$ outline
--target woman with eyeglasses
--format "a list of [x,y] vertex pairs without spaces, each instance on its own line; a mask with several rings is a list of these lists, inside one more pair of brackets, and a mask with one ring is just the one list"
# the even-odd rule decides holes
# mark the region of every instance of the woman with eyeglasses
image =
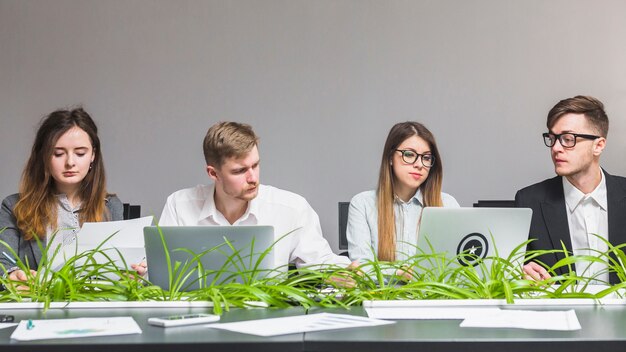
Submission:
[[384,261],[404,260],[416,254],[417,234],[423,207],[459,207],[458,203],[451,195],[441,192],[443,175],[442,161],[433,135],[424,125],[416,122],[403,122],[392,126],[385,143],[380,168],[377,190],[363,192],[354,196],[350,203],[347,228],[349,258],[362,264],[375,258]]
[[18,193],[5,198],[0,209],[0,240],[4,242],[0,244],[0,273],[15,281],[27,281],[27,273],[18,265],[18,259],[29,268],[31,274],[35,274],[41,263],[42,249],[50,248],[49,255],[58,247],[72,242],[77,231],[84,222],[96,222],[123,219],[123,205],[115,195],[107,193],[104,166],[96,125],[90,116],[81,108],[70,110],[59,110],[53,112],[43,119],[37,132],[30,156],[23,171]]

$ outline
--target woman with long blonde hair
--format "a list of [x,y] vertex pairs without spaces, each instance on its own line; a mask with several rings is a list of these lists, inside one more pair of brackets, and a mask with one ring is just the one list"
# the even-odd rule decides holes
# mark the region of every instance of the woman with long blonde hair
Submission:
[[458,202],[451,196],[442,192],[443,169],[441,158],[433,135],[425,126],[417,122],[403,122],[395,125],[391,128],[384,146],[377,189],[360,193],[353,197],[350,203],[347,230],[348,248],[350,259],[362,263],[373,260],[375,256],[380,260],[387,261],[402,260],[414,255],[420,218],[423,207],[459,207]]
[[71,243],[83,222],[94,222],[123,219],[123,205],[116,196],[107,193],[104,165],[96,125],[90,116],[81,107],[71,110],[57,110],[45,117],[39,126],[29,159],[23,171],[18,193],[5,198],[0,209],[0,230],[4,228],[0,235],[0,239],[5,243],[0,245],[0,274],[9,275],[10,280],[25,281],[27,277],[26,273],[16,265],[17,258],[27,266],[34,275],[39,266],[42,255],[42,248]]

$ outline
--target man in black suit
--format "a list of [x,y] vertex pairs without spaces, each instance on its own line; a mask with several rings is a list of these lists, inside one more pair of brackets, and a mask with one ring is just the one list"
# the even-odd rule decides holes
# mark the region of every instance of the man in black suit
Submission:
[[[551,109],[547,118],[548,132],[543,134],[545,145],[551,148],[551,155],[557,176],[525,188],[517,192],[515,197],[516,207],[530,207],[533,211],[529,239],[536,239],[528,245],[528,250],[545,250],[566,248],[570,254],[597,256],[608,249],[603,239],[615,245],[626,242],[626,178],[610,175],[600,167],[600,156],[606,145],[609,123],[603,104],[597,99],[587,96],[577,96],[572,98],[562,100]],[[613,274],[609,275],[606,264],[578,261],[576,266],[577,274],[595,278],[599,282],[617,282],[617,277]],[[551,278],[544,267],[532,261],[524,265],[524,271],[528,277],[537,280]],[[564,253],[545,254],[537,259],[549,266],[553,266],[556,262],[564,257]],[[565,266],[556,272],[560,274],[565,273]]]

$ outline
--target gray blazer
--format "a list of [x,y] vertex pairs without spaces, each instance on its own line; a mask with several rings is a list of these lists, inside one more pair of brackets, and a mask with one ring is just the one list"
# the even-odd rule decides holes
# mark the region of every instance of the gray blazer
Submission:
[[[20,230],[17,228],[16,219],[13,213],[13,209],[19,198],[19,194],[14,194],[5,198],[2,203],[0,210],[0,240],[7,244],[0,243],[0,264],[4,266],[4,270],[15,266],[5,255],[11,255],[6,247],[7,245],[15,251],[23,263],[28,263],[29,267],[33,269],[38,269],[42,255],[41,250],[35,239],[28,241],[24,240]],[[106,206],[111,215],[111,220],[123,220],[123,205],[119,199],[115,196],[111,196],[106,199]],[[0,273],[3,273],[2,266],[0,266]],[[45,241],[42,241],[42,246],[45,246]]]

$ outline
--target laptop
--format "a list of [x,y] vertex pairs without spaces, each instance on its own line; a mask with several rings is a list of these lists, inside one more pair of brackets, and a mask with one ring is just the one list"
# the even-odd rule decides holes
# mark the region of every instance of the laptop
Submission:
[[[426,207],[422,213],[417,245],[419,254],[444,253],[447,259],[452,259],[458,264],[464,266],[478,266],[480,261],[490,257],[508,258],[512,251],[528,239],[532,214],[532,210],[528,208],[458,208]],[[525,246],[523,246],[516,257],[521,266],[524,258]],[[488,270],[491,263],[487,259],[485,263]]]
[[274,271],[274,228],[270,226],[149,226],[144,228],[144,240],[149,273],[149,281],[165,290],[188,291],[195,290],[213,285],[234,282],[244,283],[257,280]]

